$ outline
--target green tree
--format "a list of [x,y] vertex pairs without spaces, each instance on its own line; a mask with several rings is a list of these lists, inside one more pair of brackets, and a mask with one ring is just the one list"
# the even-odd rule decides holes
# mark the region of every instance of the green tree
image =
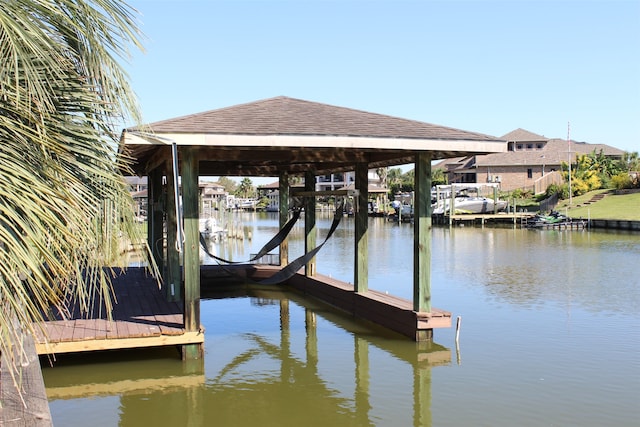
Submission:
[[402,172],[401,168],[389,168],[387,175],[387,179],[390,196],[391,200],[393,197],[393,195],[401,192],[402,184]]
[[415,173],[414,169],[412,169],[401,175],[401,191],[404,192],[410,192],[414,191],[415,177]]
[[378,176],[380,180],[380,186],[383,188],[387,188],[388,182],[388,178],[389,168],[387,167],[381,167],[376,169],[376,173]]
[[[129,49],[142,47],[132,9],[117,0],[5,0],[0,8],[0,209],[0,351],[5,354],[21,344],[20,329],[34,334],[33,322],[42,320],[47,308],[60,305],[65,298],[76,298],[84,308],[92,296],[97,295],[110,302],[110,279],[112,272],[104,269],[118,255],[113,246],[120,235],[133,240],[143,239],[133,219],[133,203],[123,177],[128,168],[119,143],[118,124],[125,118],[138,122],[139,112],[125,72],[117,61],[129,57]],[[14,380],[18,379],[19,365],[10,366]]]
[[250,178],[244,177],[241,181],[236,190],[235,195],[244,198],[249,198],[255,196],[256,190]]
[[585,156],[589,159],[590,163],[589,167],[597,173],[598,177],[604,186],[608,185],[612,177],[624,170],[620,168],[620,163],[605,155],[602,149],[598,152],[594,151]]
[[448,179],[446,174],[445,173],[444,169],[438,168],[434,168],[436,169],[432,169],[431,177],[433,186],[438,185],[444,185],[448,184]]
[[640,171],[640,158],[638,152],[625,152],[622,157],[618,164],[620,171],[626,171],[627,173]]
[[[571,170],[571,191],[572,195],[580,195],[609,185],[612,176],[618,173],[618,170],[611,159],[605,156],[601,151],[597,154],[594,149],[593,153],[577,155],[575,164]],[[562,167],[565,178],[568,180],[568,164],[563,162]]]
[[237,190],[238,184],[233,180],[225,176],[221,176],[218,180],[217,184],[221,185],[228,194],[235,194],[236,190]]
[[302,176],[298,175],[289,175],[288,180],[289,185],[292,186],[299,186],[303,184],[304,184],[304,180]]

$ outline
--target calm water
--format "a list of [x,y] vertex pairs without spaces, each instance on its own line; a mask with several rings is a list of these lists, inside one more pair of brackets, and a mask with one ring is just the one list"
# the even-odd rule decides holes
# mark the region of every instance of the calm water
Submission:
[[[273,287],[266,289],[245,288],[226,294],[203,291],[202,321],[206,329],[205,361],[184,364],[172,349],[60,358],[55,367],[43,369],[55,426],[256,426],[637,426],[640,416],[640,234],[575,231],[538,231],[504,228],[434,228],[432,248],[432,292],[434,305],[462,318],[459,345],[455,343],[455,328],[436,330],[434,344],[418,344],[336,312],[323,305]],[[370,220],[370,287],[411,299],[412,226]],[[353,273],[353,221],[347,218],[319,255],[318,271],[349,281]],[[277,217],[247,213],[242,224],[252,231],[252,239],[223,248],[213,246],[222,255],[240,260],[257,251],[277,230]],[[290,259],[302,254],[302,226],[295,228],[290,245]],[[324,238],[330,219],[319,220],[319,241]]]

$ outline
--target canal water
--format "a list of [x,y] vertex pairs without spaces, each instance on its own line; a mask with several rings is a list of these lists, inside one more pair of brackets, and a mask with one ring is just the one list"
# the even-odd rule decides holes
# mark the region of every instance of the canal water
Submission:
[[[640,420],[640,234],[593,231],[536,230],[468,227],[434,227],[432,238],[432,305],[450,311],[462,320],[457,342],[455,328],[435,330],[434,343],[417,343],[345,315],[322,304],[276,287],[243,286],[234,288],[203,285],[202,322],[206,328],[204,361],[181,362],[174,349],[118,352],[58,358],[53,368],[45,367],[43,371],[55,426],[456,426],[637,426]],[[413,225],[387,222],[382,218],[371,218],[369,231],[369,287],[411,299]],[[220,255],[239,261],[254,253],[277,232],[277,216],[270,214],[248,213],[236,218],[247,232],[245,239],[210,246]],[[346,218],[318,256],[318,271],[350,282],[353,272],[353,219]],[[303,253],[303,225],[297,225],[290,239],[290,260]],[[317,220],[321,242],[331,223],[329,217]]]

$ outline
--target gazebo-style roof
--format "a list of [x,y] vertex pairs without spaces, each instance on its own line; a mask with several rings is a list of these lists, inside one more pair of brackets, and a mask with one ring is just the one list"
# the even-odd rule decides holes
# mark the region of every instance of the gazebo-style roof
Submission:
[[161,121],[124,130],[123,139],[135,161],[134,168],[139,175],[145,174],[158,160],[157,148],[169,144],[197,146],[201,175],[277,176],[282,170],[295,174],[314,169],[318,174],[352,170],[355,163],[366,162],[372,168],[412,163],[416,152],[430,151],[433,159],[505,151],[506,142],[496,137],[423,122],[281,96],[253,102]]
[[[290,195],[304,198],[305,260],[289,262],[286,236],[278,243],[280,265],[287,273],[281,281],[309,292],[319,292],[321,297],[357,316],[379,323],[418,340],[429,339],[434,328],[451,327],[451,314],[431,307],[430,279],[431,179],[431,161],[435,159],[483,154],[506,151],[506,141],[492,136],[411,120],[285,97],[278,97],[163,121],[123,130],[122,140],[138,175],[149,175],[149,207],[148,242],[160,267],[166,258],[167,268],[163,279],[165,295],[174,300],[184,299],[184,325],[187,332],[199,331],[200,266],[199,255],[199,176],[279,176],[279,220],[282,229],[289,223]],[[413,302],[391,298],[368,290],[368,169],[413,163],[415,176],[414,217]],[[330,195],[352,197],[354,209],[354,277],[351,283],[340,283],[330,278],[318,278],[315,255],[322,245],[317,245],[316,237],[315,197]],[[315,179],[317,175],[354,170],[354,188],[331,191],[315,191]],[[305,177],[304,192],[292,191],[289,176],[299,174]],[[251,274],[269,273],[278,280],[282,277],[267,269],[250,266]],[[197,357],[200,349],[186,345],[185,357]],[[335,230],[341,217],[337,213],[331,230]],[[178,174],[182,179],[178,190]],[[299,273],[304,262],[304,274]]]

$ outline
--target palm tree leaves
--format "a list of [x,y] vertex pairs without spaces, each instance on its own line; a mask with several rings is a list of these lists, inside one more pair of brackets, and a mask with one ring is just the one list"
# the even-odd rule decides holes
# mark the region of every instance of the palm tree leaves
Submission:
[[114,243],[119,237],[140,238],[133,220],[132,201],[122,175],[127,169],[127,160],[120,155],[117,124],[128,116],[137,121],[139,114],[127,77],[117,60],[128,57],[128,46],[140,47],[139,33],[134,21],[132,9],[117,0],[5,0],[0,11],[0,353],[9,353],[9,349],[18,342],[14,319],[33,333],[32,322],[41,319],[48,307],[59,304],[66,298],[76,298],[87,310],[91,295],[108,296],[110,287],[109,274],[103,267],[112,261]]

